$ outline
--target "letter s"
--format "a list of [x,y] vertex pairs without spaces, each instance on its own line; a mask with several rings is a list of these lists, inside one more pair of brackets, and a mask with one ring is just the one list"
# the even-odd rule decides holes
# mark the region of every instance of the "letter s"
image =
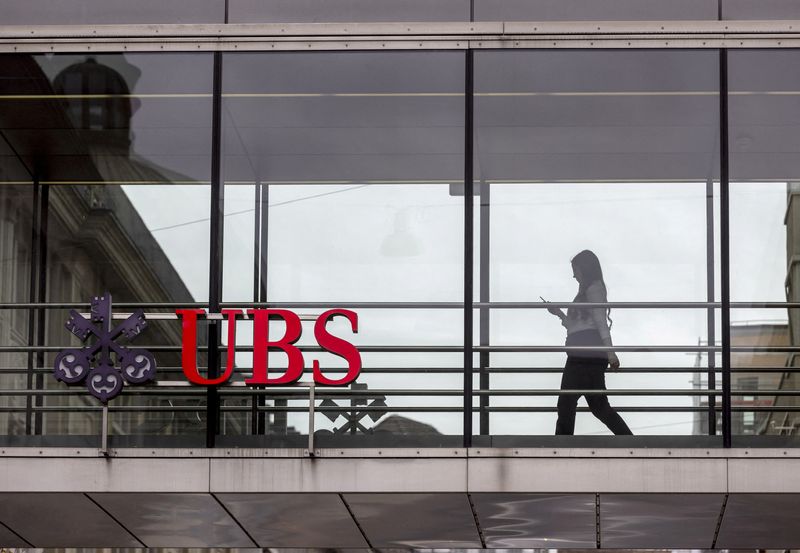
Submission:
[[355,312],[343,309],[332,309],[321,314],[316,321],[314,328],[315,339],[322,348],[348,361],[348,371],[345,376],[337,380],[327,378],[320,369],[319,361],[313,360],[313,376],[315,383],[333,386],[343,386],[349,384],[357,378],[360,372],[362,364],[360,353],[354,345],[347,341],[332,335],[326,330],[326,324],[334,317],[338,315],[345,316],[350,322],[353,333],[358,333],[358,317]]

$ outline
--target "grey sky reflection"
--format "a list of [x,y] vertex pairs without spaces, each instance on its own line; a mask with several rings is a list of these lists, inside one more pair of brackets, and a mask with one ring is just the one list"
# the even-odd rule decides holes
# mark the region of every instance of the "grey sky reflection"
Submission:
[[[572,184],[492,185],[491,295],[493,301],[535,301],[539,295],[555,301],[569,301],[576,291],[568,259],[585,246],[596,251],[603,265],[611,301],[706,301],[705,183]],[[281,301],[454,301],[460,300],[461,198],[448,196],[446,185],[376,185],[354,190],[348,185],[276,186],[272,189],[270,297]],[[731,186],[733,300],[781,300],[785,245],[785,183],[750,183]],[[365,345],[408,344],[461,345],[461,315],[459,311],[363,310],[358,343]],[[612,334],[617,345],[692,345],[706,339],[706,315],[704,310],[614,310]],[[227,187],[226,232],[237,237],[226,246],[226,300],[245,300],[252,294],[252,219],[240,211],[252,200],[252,186]],[[541,310],[499,310],[492,314],[491,343],[499,345],[562,345],[564,331]],[[459,388],[461,375],[365,375],[360,378],[372,388]],[[507,434],[549,434],[554,426],[555,414],[492,414],[492,432]],[[630,426],[643,434],[691,434],[691,414],[627,414]],[[691,388],[690,374],[627,374],[623,372],[607,374],[608,388]],[[183,276],[205,270],[204,261],[186,253],[181,232],[208,232],[200,221],[194,230],[165,229],[155,234]],[[460,366],[459,354],[417,355],[371,354],[367,362],[373,366]],[[696,356],[684,353],[620,353],[622,366],[693,366]],[[558,388],[561,375],[493,375],[492,388]],[[492,366],[562,366],[564,354],[493,354]],[[412,255],[392,257],[381,246],[395,230],[396,215],[405,212],[408,226],[406,239],[419,242]],[[445,434],[460,432],[460,415],[413,413],[411,417],[434,425]],[[390,398],[390,405],[460,405],[457,398]],[[157,224],[158,211],[140,187],[127,189],[134,202]],[[755,319],[786,320],[783,311],[761,310],[766,312],[734,312],[734,322]],[[552,405],[555,398],[497,398],[492,405]],[[589,415],[578,415],[576,433],[606,433],[606,429]],[[612,397],[613,405],[652,405],[652,398]],[[691,405],[691,398],[661,399],[671,405]],[[305,415],[290,415],[290,423],[303,428]],[[252,342],[246,329],[238,335],[241,345]],[[246,365],[250,360],[244,353],[236,362]],[[319,191],[341,191],[337,194],[321,196]],[[272,361],[280,367],[283,360],[277,354]],[[198,196],[190,202],[207,206]]]

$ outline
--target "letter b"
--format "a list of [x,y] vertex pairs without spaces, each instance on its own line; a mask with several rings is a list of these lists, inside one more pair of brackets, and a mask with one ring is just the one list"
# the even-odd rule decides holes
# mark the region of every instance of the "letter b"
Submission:
[[[249,385],[272,385],[289,384],[295,382],[301,378],[304,368],[304,361],[301,351],[293,345],[300,338],[302,331],[301,321],[296,314],[288,310],[272,309],[249,309],[247,313],[253,315],[254,322],[253,353],[253,376],[244,382]],[[269,379],[268,374],[268,352],[270,348],[276,348],[285,352],[288,358],[288,367],[283,375],[277,378]],[[271,341],[269,335],[269,317],[279,317],[286,323],[286,331],[283,337],[278,340]]]

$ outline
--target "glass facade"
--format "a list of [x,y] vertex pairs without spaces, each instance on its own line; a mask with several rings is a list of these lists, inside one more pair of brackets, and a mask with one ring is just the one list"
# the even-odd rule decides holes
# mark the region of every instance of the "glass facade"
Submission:
[[[10,444],[95,444],[100,432],[101,406],[82,388],[56,383],[51,371],[58,351],[81,344],[64,329],[71,308],[86,313],[91,297],[110,291],[118,318],[143,308],[151,325],[134,343],[153,352],[159,367],[157,384],[128,388],[109,404],[113,445],[307,446],[310,429],[318,447],[587,444],[622,445],[721,445],[724,428],[741,444],[777,443],[769,435],[794,435],[797,384],[794,377],[795,248],[793,236],[798,83],[794,82],[795,50],[731,51],[726,60],[716,49],[508,50],[461,51],[257,52],[0,55],[0,268],[0,442]],[[321,351],[314,336],[317,316],[335,307],[358,313],[358,335],[343,317],[328,323],[329,332],[350,339],[361,350],[362,374],[349,387],[317,387],[311,410],[308,386],[251,387],[255,326],[251,319],[237,322],[233,378],[219,388],[188,387],[181,368],[181,322],[175,308],[284,308],[299,314],[306,383],[315,359],[329,376],[343,377],[348,365],[340,356]],[[228,322],[203,319],[198,328],[200,373],[214,376],[226,368]],[[600,261],[603,285],[592,287],[591,268],[573,259],[586,249]],[[723,409],[722,384],[730,355],[732,420]],[[287,369],[288,355],[277,349],[268,352],[270,372]],[[566,375],[586,372],[599,358],[604,366],[582,381]],[[272,320],[268,335],[283,335],[289,326]],[[231,14],[255,7],[231,1]],[[608,438],[628,428],[634,437]]]

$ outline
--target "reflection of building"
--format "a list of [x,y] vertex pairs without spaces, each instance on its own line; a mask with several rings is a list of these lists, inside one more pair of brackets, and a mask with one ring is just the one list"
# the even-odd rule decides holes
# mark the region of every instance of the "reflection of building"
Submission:
[[[800,205],[798,201],[800,194],[800,184],[791,181],[787,186],[787,207],[785,219],[787,237],[786,241],[787,249],[787,272],[785,282],[787,302],[800,302]],[[800,423],[800,413],[794,412],[775,412],[769,421],[767,432],[773,434],[797,434]],[[788,309],[788,325],[789,345],[794,346],[800,345],[800,309]],[[780,378],[775,387],[780,390],[799,390],[800,381],[796,372],[780,373]],[[798,407],[798,396],[785,396],[776,398],[776,405],[791,407]],[[797,354],[789,353],[786,365],[796,370],[798,363]]]
[[[127,181],[170,182],[175,176],[130,156],[130,128],[131,104],[128,85],[117,72],[92,60],[70,66],[55,77],[52,88],[33,57],[17,56],[3,58],[3,73],[26,76],[15,83],[23,90],[35,95],[88,94],[95,99],[39,100],[20,103],[18,109],[0,111],[0,126],[9,129],[25,128],[45,109],[49,118],[60,123],[39,131],[35,139],[22,132],[7,132],[6,139],[16,151],[22,152],[43,181],[67,166],[83,180],[97,184],[50,185],[47,209],[46,299],[50,301],[83,303],[96,293],[108,290],[119,301],[192,302],[191,294],[120,185]],[[3,299],[25,303],[35,297],[31,291],[30,259],[34,249],[30,226],[34,207],[30,184],[0,188],[0,250],[4,262],[0,265]],[[0,425],[8,435],[25,433],[26,424],[34,424],[43,434],[58,433],[96,434],[97,412],[54,412],[26,419],[25,410],[0,414]],[[0,310],[0,336],[4,345],[21,346],[29,345],[27,310]],[[0,365],[8,370],[0,378],[1,389],[23,389],[27,388],[29,353],[8,353],[0,355]],[[146,429],[142,415],[130,414],[115,421],[115,433],[160,431],[171,424],[176,432],[175,420],[154,421],[150,415]],[[181,340],[178,325],[154,321],[143,340],[149,345],[173,345]],[[44,326],[47,344],[66,344],[70,337],[63,329],[66,310],[50,310]],[[83,398],[61,398],[56,396],[44,399],[44,406],[71,405]],[[33,380],[35,386],[51,388],[60,386],[40,372]],[[176,366],[180,361],[177,354],[159,355],[159,364]],[[25,408],[25,397],[8,398],[9,406]],[[46,371],[50,364],[50,355],[39,360]],[[134,397],[118,401],[141,401]]]
[[396,434],[431,435],[437,435],[441,434],[434,426],[427,424],[399,415],[390,415],[382,420],[373,427],[373,432],[378,433],[382,432]]
[[[796,391],[800,383],[797,372],[783,372],[774,370],[783,367],[794,369],[799,366],[796,354],[781,352],[753,353],[732,353],[731,364],[733,369],[754,368],[754,372],[733,372],[731,376],[731,387],[734,392],[741,390],[763,390]],[[788,323],[758,322],[731,325],[731,346],[775,347],[800,345],[800,310],[788,308]],[[787,185],[787,206],[784,220],[786,227],[786,250],[787,271],[785,281],[786,301],[791,303],[800,302],[800,207],[800,184],[790,181]],[[776,411],[734,411],[732,415],[732,434],[763,434],[796,435],[800,424],[800,412]],[[732,396],[733,407],[782,407],[795,408],[800,404],[797,397],[792,395],[782,396],[753,394],[745,396]],[[707,428],[707,412],[695,414],[694,434],[703,434]],[[694,382],[696,388],[706,383],[697,375]],[[705,407],[707,400],[696,398],[696,404]],[[703,359],[698,357],[698,367],[704,366]],[[757,368],[772,369],[762,371]]]
[[[782,373],[772,370],[786,365],[787,357],[785,352],[755,353],[736,352],[731,354],[731,366],[736,371],[731,373],[731,388],[734,394],[741,391],[774,390],[780,387],[783,381]],[[731,325],[731,346],[779,347],[788,345],[787,325],[782,322],[767,322],[755,321],[748,323],[735,323]],[[774,433],[771,413],[764,411],[733,411],[732,416],[732,432],[736,435]],[[754,395],[732,395],[732,404],[733,408],[758,407],[768,407],[776,404],[778,400],[775,396],[752,394]],[[695,413],[693,434],[703,434],[707,432],[708,424],[707,412]],[[698,372],[694,379],[695,388],[707,388],[706,374],[700,377]],[[707,407],[707,397],[695,396],[696,406]],[[721,428],[721,401],[717,399],[717,429]],[[697,367],[705,366],[705,355],[698,357]],[[717,376],[716,389],[721,389],[721,376]],[[752,372],[737,372],[746,368],[753,368]],[[759,371],[759,368],[772,369]]]

